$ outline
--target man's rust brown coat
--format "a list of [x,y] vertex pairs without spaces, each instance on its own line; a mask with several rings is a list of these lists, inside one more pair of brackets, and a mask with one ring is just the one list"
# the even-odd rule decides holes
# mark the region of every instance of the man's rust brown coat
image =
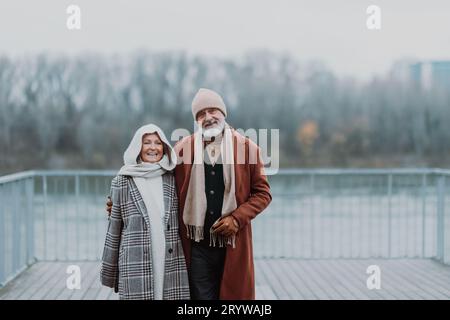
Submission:
[[[239,230],[236,235],[236,248],[227,245],[224,269],[220,291],[220,299],[255,299],[254,267],[252,241],[251,220],[268,206],[272,199],[268,182],[263,170],[263,165],[260,155],[259,148],[256,144],[233,129],[232,131],[234,152],[235,184],[236,188],[235,193],[237,204],[237,208],[232,214],[237,220],[239,224]],[[176,167],[175,172],[179,205],[180,233],[187,263],[188,271],[190,268],[190,241],[187,237],[187,231],[182,219],[193,160],[194,144],[194,136],[192,135],[181,140],[175,147],[178,156],[181,161]]]

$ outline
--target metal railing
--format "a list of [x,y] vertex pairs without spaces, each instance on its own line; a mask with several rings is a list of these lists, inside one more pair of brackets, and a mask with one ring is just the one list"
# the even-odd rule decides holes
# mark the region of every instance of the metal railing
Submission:
[[34,239],[33,190],[33,175],[26,173],[21,173],[0,178],[0,286],[8,280],[12,278],[26,268],[34,259],[34,247],[33,243]]
[[435,169],[399,169],[303,170],[282,170],[279,174],[270,177],[273,201],[264,214],[253,222],[253,232],[255,256],[266,257],[278,257],[314,259],[319,258],[433,258],[445,263],[450,263],[450,223],[446,210],[449,206],[450,194],[450,171]]
[[[278,257],[311,259],[320,258],[393,258],[406,257],[433,258],[445,263],[450,264],[450,221],[447,210],[450,198],[450,171],[437,169],[347,170],[334,169],[318,170],[285,169],[269,177],[273,198],[271,205],[253,221],[253,245],[255,257]],[[29,171],[0,178],[0,287],[36,260],[61,261],[98,260],[101,256],[107,224],[105,209],[106,196],[109,192],[113,171]]]

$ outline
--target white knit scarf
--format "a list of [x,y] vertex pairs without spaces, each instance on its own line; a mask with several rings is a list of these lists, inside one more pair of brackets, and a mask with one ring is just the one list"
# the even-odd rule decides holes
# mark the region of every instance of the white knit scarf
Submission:
[[[192,239],[197,242],[204,239],[204,224],[207,207],[207,202],[205,192],[204,153],[203,140],[201,128],[194,133],[194,162],[192,166],[183,214],[183,221],[187,228],[188,232],[188,238]],[[234,154],[232,133],[229,125],[225,124],[221,146],[221,152],[223,168],[224,185],[225,185],[221,217],[218,221],[222,218],[231,214],[237,207],[235,192]],[[225,245],[231,245],[235,248],[235,235],[229,237],[225,237],[219,234],[213,232],[211,227],[210,231],[210,246],[215,246],[218,244],[221,248]]]

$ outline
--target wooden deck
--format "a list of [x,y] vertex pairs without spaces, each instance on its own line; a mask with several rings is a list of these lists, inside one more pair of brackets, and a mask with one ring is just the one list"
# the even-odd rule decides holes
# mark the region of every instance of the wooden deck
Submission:
[[[257,299],[400,299],[450,299],[450,266],[446,266],[432,260],[422,259],[358,260],[309,260],[287,259],[257,259],[255,262]],[[20,299],[24,300],[35,299],[73,300],[118,299],[111,289],[101,286],[99,279],[99,262],[37,262],[0,290],[0,300]],[[76,264],[81,267],[81,290],[70,290],[66,288],[67,266]],[[369,265],[378,265],[381,270],[381,290],[369,290],[366,286],[366,281],[368,277],[366,270]]]

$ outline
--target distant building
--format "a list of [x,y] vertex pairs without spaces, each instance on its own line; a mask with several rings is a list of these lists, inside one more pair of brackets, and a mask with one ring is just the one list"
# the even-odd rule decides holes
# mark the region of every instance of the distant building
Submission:
[[396,62],[391,69],[391,77],[398,81],[415,84],[424,89],[428,89],[432,87],[442,87],[440,88],[450,89],[450,61],[428,61],[424,62],[418,61],[405,61]]

